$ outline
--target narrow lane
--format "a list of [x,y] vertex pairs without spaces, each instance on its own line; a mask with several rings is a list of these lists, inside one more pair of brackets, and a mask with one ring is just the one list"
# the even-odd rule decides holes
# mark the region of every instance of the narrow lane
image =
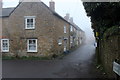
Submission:
[[98,78],[102,77],[101,73],[99,73],[95,67],[94,62],[95,64],[95,48],[93,44],[85,44],[83,45],[71,53],[70,53],[61,59],[51,60],[3,60],[3,78]]
[[[93,44],[85,44],[83,45],[79,48],[73,52],[71,53],[67,56],[63,58],[64,64],[63,62],[64,66],[62,69],[62,71],[61,69],[59,73],[60,75],[60,72],[62,77],[79,78],[98,78],[102,76],[102,75],[97,72],[95,66],[95,48]],[[62,75],[63,72],[65,75]]]

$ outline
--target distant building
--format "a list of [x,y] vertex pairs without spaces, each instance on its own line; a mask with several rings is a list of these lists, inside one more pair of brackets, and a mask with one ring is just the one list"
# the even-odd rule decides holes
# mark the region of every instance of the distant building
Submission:
[[71,18],[69,13],[68,12],[64,18],[66,20],[69,22],[70,22],[71,26],[70,24],[70,36],[69,34],[70,38],[70,48],[73,48],[78,46],[84,42],[85,40],[85,32],[78,27],[74,22],[72,16]]
[[10,56],[17,57],[28,56],[26,57],[33,56],[37,57],[46,56],[51,56],[55,54],[58,55],[64,52],[69,51],[72,47],[79,46],[82,42],[81,36],[82,38],[83,36],[81,35],[83,32],[78,26],[71,22],[69,22],[73,20],[71,18],[70,21],[69,21],[63,18],[58,14],[55,11],[55,2],[51,1],[50,2],[50,7],[46,6],[43,2],[39,1],[40,2],[22,2],[25,0],[23,0],[16,6],[18,7],[8,8],[4,8],[2,9],[2,13],[0,16],[1,17],[0,20],[2,20],[2,27],[1,46],[1,50],[3,54],[3,56]]

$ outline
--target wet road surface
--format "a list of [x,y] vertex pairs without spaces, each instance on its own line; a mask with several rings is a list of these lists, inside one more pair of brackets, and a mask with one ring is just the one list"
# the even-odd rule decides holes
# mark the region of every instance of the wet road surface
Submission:
[[104,76],[96,69],[95,64],[95,48],[93,44],[84,44],[74,51],[65,56],[61,59],[51,60],[3,60],[3,75],[2,73],[3,78],[100,78]]

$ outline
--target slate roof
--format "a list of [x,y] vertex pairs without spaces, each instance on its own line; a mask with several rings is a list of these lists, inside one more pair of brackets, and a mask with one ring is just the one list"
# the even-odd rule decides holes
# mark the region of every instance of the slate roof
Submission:
[[12,13],[15,8],[13,7],[11,8],[4,8],[2,9],[2,13],[0,13],[0,17],[7,17]]

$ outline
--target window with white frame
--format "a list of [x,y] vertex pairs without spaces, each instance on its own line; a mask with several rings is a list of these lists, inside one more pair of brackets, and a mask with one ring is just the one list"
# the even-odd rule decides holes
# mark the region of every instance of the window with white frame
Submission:
[[73,29],[73,28],[74,27],[70,26],[70,30],[72,33]]
[[68,32],[66,30],[66,26],[64,26],[64,33]]
[[1,51],[4,52],[9,52],[9,39],[1,39]]
[[27,51],[30,52],[37,52],[37,39],[28,39],[27,42]]
[[63,39],[59,38],[58,43],[58,45],[62,45],[62,40]]
[[35,16],[25,16],[25,29],[35,29]]

